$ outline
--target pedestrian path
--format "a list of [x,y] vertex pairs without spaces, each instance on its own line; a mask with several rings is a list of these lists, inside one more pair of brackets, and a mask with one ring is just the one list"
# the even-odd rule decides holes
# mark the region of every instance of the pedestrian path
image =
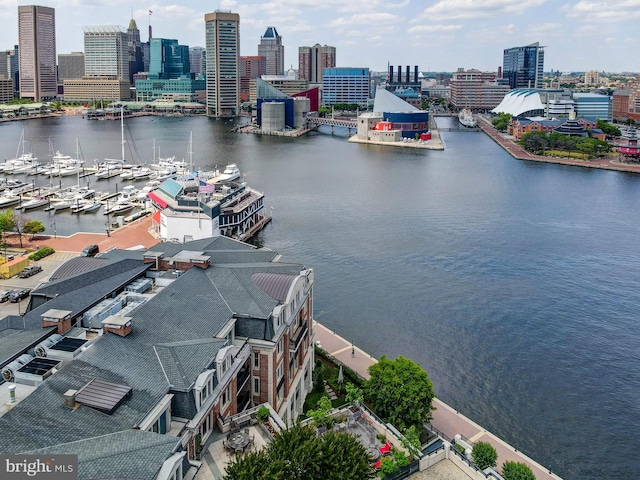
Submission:
[[[479,441],[489,442],[496,450],[498,454],[498,470],[500,470],[503,462],[509,460],[528,464],[532,470],[537,480],[561,480],[561,478],[553,473],[498,437],[477,424],[440,400],[436,398],[432,401],[435,409],[432,413],[433,418],[430,424],[450,439],[459,434],[475,443]],[[369,366],[378,361],[370,355],[318,322],[314,320],[314,340],[322,349],[366,379],[370,377],[368,371]]]

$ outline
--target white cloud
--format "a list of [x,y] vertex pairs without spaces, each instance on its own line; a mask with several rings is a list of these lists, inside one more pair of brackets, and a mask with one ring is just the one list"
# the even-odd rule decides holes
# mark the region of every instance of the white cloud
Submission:
[[439,24],[437,25],[417,25],[408,29],[408,33],[429,32],[443,32],[460,30],[464,26],[460,24]]
[[626,22],[632,19],[640,19],[640,0],[603,0],[597,1],[581,0],[572,4],[565,4],[561,10],[566,13],[569,18],[587,22],[601,22],[603,21],[616,23]]
[[383,12],[377,12],[373,13],[362,13],[353,15],[349,17],[340,17],[328,23],[330,27],[348,27],[354,25],[369,25],[373,26],[384,25],[388,25],[392,23],[396,23],[401,19],[396,15]]
[[399,9],[406,7],[410,2],[410,0],[404,0],[398,3],[393,3],[389,2],[384,4],[384,6],[388,8]]
[[510,0],[440,0],[435,4],[425,9],[420,17],[424,18],[440,20],[445,19],[473,19],[504,15],[520,15],[529,9],[542,6],[547,0],[530,0],[526,1]]

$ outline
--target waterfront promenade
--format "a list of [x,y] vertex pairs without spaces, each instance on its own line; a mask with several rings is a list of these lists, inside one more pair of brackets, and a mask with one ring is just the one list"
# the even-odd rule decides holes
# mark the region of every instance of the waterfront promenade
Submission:
[[[474,443],[481,441],[490,443],[496,450],[498,454],[498,462],[497,471],[501,470],[502,463],[507,460],[526,463],[530,466],[537,480],[560,480],[560,477],[554,474],[501,439],[477,424],[437,398],[433,402],[434,410],[431,425],[449,438],[454,438],[456,434],[460,434]],[[368,367],[378,361],[370,355],[318,322],[314,322],[315,335],[314,340],[320,343],[321,348],[329,354],[365,378],[369,378]]]
[[640,164],[623,163],[618,157],[612,156],[595,159],[584,160],[568,158],[537,155],[528,152],[521,146],[514,141],[512,137],[508,137],[495,129],[488,119],[478,114],[478,125],[484,132],[513,157],[519,160],[523,160],[583,167],[588,168],[593,168],[640,173]]

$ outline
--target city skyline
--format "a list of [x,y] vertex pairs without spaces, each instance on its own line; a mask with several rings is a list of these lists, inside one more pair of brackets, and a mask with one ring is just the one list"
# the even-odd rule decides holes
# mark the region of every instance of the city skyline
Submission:
[[18,5],[49,5],[56,9],[56,49],[59,54],[83,50],[83,26],[112,25],[126,26],[132,17],[136,20],[143,42],[148,40],[148,22],[150,17],[154,37],[176,39],[182,44],[192,47],[205,45],[204,14],[220,9],[240,14],[240,54],[246,56],[257,55],[260,38],[268,26],[276,26],[285,46],[285,70],[291,67],[298,68],[298,47],[329,44],[336,47],[337,67],[367,67],[374,71],[385,71],[388,64],[418,64],[421,71],[454,71],[459,68],[495,71],[502,63],[502,51],[507,48],[539,42],[545,47],[545,70],[576,71],[596,70],[609,72],[640,71],[639,66],[628,53],[638,39],[634,23],[640,16],[640,0],[556,2],[545,0],[518,1],[510,0],[429,0],[355,0],[346,4],[340,0],[313,2],[306,0],[283,0],[276,2],[225,0],[213,2],[204,9],[201,1],[185,0],[181,3],[153,0],[143,7],[132,8],[130,2],[113,0],[108,10],[93,0],[75,0],[59,5],[11,0],[1,0],[0,18],[4,25],[1,49],[8,49],[18,42]]

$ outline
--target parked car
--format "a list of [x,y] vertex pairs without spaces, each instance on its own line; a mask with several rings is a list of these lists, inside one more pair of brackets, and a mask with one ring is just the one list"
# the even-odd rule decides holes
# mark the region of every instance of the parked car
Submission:
[[14,290],[10,296],[10,301],[11,303],[15,303],[19,302],[23,299],[28,297],[30,293],[30,289],[22,289],[18,290]]
[[99,253],[99,249],[98,245],[93,244],[86,247],[84,249],[81,253],[81,256],[86,257],[92,257]]
[[17,275],[21,278],[27,278],[32,276],[42,271],[42,267],[38,265],[31,265],[26,267]]
[[8,290],[6,291],[1,291],[0,294],[0,303],[3,303],[9,300],[11,295],[14,291],[15,290]]

